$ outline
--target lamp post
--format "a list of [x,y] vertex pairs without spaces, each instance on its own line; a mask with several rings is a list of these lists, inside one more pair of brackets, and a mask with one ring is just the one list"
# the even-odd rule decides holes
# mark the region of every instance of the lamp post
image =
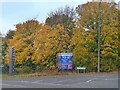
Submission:
[[98,4],[99,13],[98,18],[98,72],[100,72],[100,31],[101,27],[100,22],[100,17],[101,7],[100,7],[102,0],[100,0]]

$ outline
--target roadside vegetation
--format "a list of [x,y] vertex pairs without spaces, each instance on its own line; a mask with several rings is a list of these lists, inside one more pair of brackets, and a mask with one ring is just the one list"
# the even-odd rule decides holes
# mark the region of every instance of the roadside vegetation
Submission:
[[[49,13],[48,18],[46,18],[46,20],[44,24],[39,22],[35,19],[30,20],[16,24],[16,30],[14,31],[9,31],[7,35],[3,40],[3,61],[2,63],[4,64],[3,73],[8,73],[9,55],[9,46],[13,46],[15,49],[15,64],[16,72],[19,74],[30,73],[36,73],[47,72],[49,71],[54,73],[58,68],[58,63],[57,54],[63,52],[68,52],[73,53],[73,58],[74,66],[77,67],[79,66],[88,68],[85,70],[88,72],[96,72],[97,70],[97,59],[98,61],[97,52],[97,48],[98,38],[97,34],[98,28],[98,16],[99,12],[98,7],[98,3],[92,2],[88,2],[88,3],[80,5],[78,5],[75,9],[68,6],[62,7],[64,8],[59,8]],[[116,70],[120,67],[120,59],[118,56],[118,45],[120,45],[119,39],[118,36],[118,29],[119,25],[118,20],[118,13],[120,12],[116,7],[114,2],[112,5],[110,3],[102,2],[101,5],[101,12],[100,10],[101,16],[100,20],[101,26],[101,36],[100,49],[101,47],[100,56],[100,71],[103,72],[110,72]]]

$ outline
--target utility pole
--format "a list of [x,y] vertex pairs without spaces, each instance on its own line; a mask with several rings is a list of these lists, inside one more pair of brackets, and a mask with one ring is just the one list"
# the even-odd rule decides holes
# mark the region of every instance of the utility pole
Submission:
[[101,5],[100,7],[102,0],[100,0],[100,2],[98,4],[99,11],[98,20],[98,72],[100,72],[100,32],[101,26],[100,23],[101,25],[100,21],[101,15],[100,17],[101,9]]

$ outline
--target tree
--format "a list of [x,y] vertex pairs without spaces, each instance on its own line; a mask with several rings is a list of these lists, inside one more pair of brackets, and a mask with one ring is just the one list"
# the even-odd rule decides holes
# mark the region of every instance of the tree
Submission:
[[[15,63],[16,67],[25,66],[23,65],[27,66],[31,66],[30,67],[34,66],[32,62],[32,58],[31,60],[32,57],[31,57],[33,53],[33,49],[34,41],[35,37],[34,36],[37,30],[39,30],[39,22],[35,20],[29,20],[27,21],[16,25],[16,29],[15,33],[13,37],[8,39],[8,46],[11,46],[15,48]],[[5,61],[6,59],[6,64],[10,63],[9,62],[9,47],[6,54],[6,58]]]
[[51,11],[48,15],[48,17],[45,22],[47,26],[48,25],[49,25],[53,27],[55,26],[56,28],[56,25],[60,24],[60,25],[64,26],[65,32],[66,30],[70,37],[71,35],[72,37],[72,30],[75,26],[75,21],[74,23],[75,15],[76,14],[74,8],[72,8],[68,6],[67,6],[63,8],[58,8],[57,10],[53,11]]
[[[115,6],[116,4],[114,3],[112,4],[104,2],[101,2],[100,9],[100,15],[101,19],[100,17],[101,33],[101,44],[100,42],[101,46],[100,45],[101,49],[101,52],[100,50],[101,56],[100,55],[101,65],[101,71],[110,71],[116,69],[116,66],[118,62],[118,55],[117,57],[118,52],[117,48],[118,42],[118,36],[117,34],[118,30],[117,32],[118,24],[118,18],[117,14],[118,10]],[[97,2],[90,2],[82,5],[80,5],[76,8],[76,12],[78,13],[77,26],[80,27],[87,28],[88,30],[92,29],[95,30],[96,33],[98,29],[97,26],[98,28],[98,20],[99,22],[98,17],[99,13],[98,4]],[[95,47],[98,48],[96,47],[98,41],[97,38],[97,34],[93,34],[95,42],[93,43],[96,43],[91,46],[93,47],[90,46],[92,45],[89,45],[91,49]],[[94,52],[94,54],[96,53],[98,52]],[[93,45],[94,45],[95,45],[94,47]],[[97,57],[96,58],[97,60]]]
[[97,58],[97,53],[95,52],[97,52],[96,48],[97,46],[95,42],[94,36],[92,36],[96,34],[96,31],[92,29],[91,29],[88,31],[86,31],[82,28],[76,28],[75,30],[74,28],[73,36],[71,40],[70,48],[71,46],[72,50],[70,51],[73,51],[74,62],[76,67],[80,66],[83,67],[87,67],[87,71],[96,71],[97,67],[97,61],[96,56]]
[[15,33],[15,31],[11,30],[9,30],[6,36],[6,39],[12,39]]
[[75,20],[75,14],[76,14],[74,9],[68,6],[67,6],[63,8],[58,8],[57,10],[53,11],[48,14],[48,18],[46,20],[45,24],[51,26],[54,30],[54,27],[56,31],[57,30],[56,27],[57,25],[61,25],[59,26],[64,27],[64,31],[63,32],[59,32],[59,43],[62,43],[58,45],[60,46],[59,47],[63,48],[62,47],[65,49],[62,51],[67,52],[69,51],[68,45],[69,47],[70,41],[71,37],[72,39],[73,32],[73,28],[75,28],[75,23],[74,18]]
[[[87,67],[87,71],[97,71],[97,47],[98,37],[97,33],[98,21],[98,17],[99,13],[98,8],[98,3],[94,2],[88,2],[90,3],[83,4],[76,7],[77,17],[78,18],[74,18],[75,14],[74,9],[69,7],[62,8],[55,11],[51,12],[46,20],[45,24],[40,23],[36,20],[32,19],[16,25],[16,31],[9,31],[8,35],[7,36],[5,45],[13,46],[15,49],[15,64],[17,71],[24,73],[25,72],[32,72],[46,70],[57,69],[58,63],[57,58],[57,54],[63,52],[72,52],[73,54],[75,66],[83,66]],[[101,5],[101,12],[100,10],[101,16],[100,20],[101,28],[101,46],[100,67],[101,71],[111,71],[117,68],[118,67],[120,67],[118,63],[119,62],[118,51],[119,40],[118,35],[118,29],[117,29],[119,26],[117,21],[118,19],[117,14],[118,10],[119,9],[115,8],[115,3],[113,4],[102,2]],[[7,66],[9,63],[9,48],[6,46],[5,63]],[[73,20],[76,19],[76,22]]]
[[58,68],[57,67],[57,54],[61,52],[65,52],[66,50],[66,44],[65,44],[69,36],[69,35],[66,34],[64,30],[64,27],[60,25],[57,25],[56,28],[53,29],[52,27],[45,25],[41,25],[41,30],[37,32],[36,37],[37,37],[34,42],[35,42],[34,45],[35,53],[34,51],[33,57],[34,63],[42,66],[46,67],[47,69],[51,67],[54,69]]
[[4,66],[1,68],[3,74],[4,73],[8,73],[8,67],[5,63],[5,59],[4,61],[6,53],[6,48],[8,47],[7,42],[5,37],[3,37],[3,36],[0,32],[0,65]]

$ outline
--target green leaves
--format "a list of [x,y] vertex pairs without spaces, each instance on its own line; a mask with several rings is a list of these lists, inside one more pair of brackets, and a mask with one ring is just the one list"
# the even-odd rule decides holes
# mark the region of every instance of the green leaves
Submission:
[[[101,34],[100,44],[100,49],[101,57],[100,55],[101,65],[101,71],[110,71],[114,70],[114,69],[117,64],[113,62],[117,62],[118,58],[118,40],[118,15],[117,11],[118,12],[117,8],[115,8],[115,4],[113,4],[110,8],[110,3],[102,2],[100,6],[100,12],[99,11],[98,7],[98,3],[94,2],[89,2],[89,3],[81,5],[79,5],[76,9],[77,13],[80,18],[78,18],[78,25],[83,27],[86,28],[90,29],[85,37],[86,42],[84,46],[87,50],[88,48],[87,52],[89,53],[87,57],[88,57],[87,60],[89,61],[96,60],[96,61],[90,63],[94,63],[90,66],[98,64],[94,62],[98,61],[97,60],[97,44],[98,39],[97,36],[98,18],[98,14],[100,13],[100,18]],[[91,56],[91,55],[93,55],[92,59]],[[106,66],[103,65],[106,64]],[[107,60],[107,64],[106,62]],[[108,66],[110,67],[107,67]]]
[[[57,54],[63,52],[72,52],[73,54],[75,66],[83,66],[87,67],[87,71],[97,71],[98,49],[98,36],[97,32],[98,24],[98,13],[99,15],[98,7],[98,3],[92,2],[90,2],[76,7],[76,11],[78,15],[75,22],[73,20],[74,18],[70,16],[69,17],[70,13],[66,14],[61,14],[60,12],[56,13],[56,12],[51,16],[46,19],[46,23],[44,24],[40,23],[36,20],[29,20],[25,22],[17,24],[16,27],[16,31],[14,32],[10,32],[6,38],[6,43],[10,46],[14,46],[15,48],[15,63],[19,71],[21,70],[20,67],[25,66],[26,70],[29,70],[29,66],[34,70],[38,71],[38,70],[42,71],[42,68],[47,69],[57,69]],[[101,71],[111,71],[119,67],[118,62],[118,46],[120,42],[119,43],[118,34],[118,18],[117,14],[118,10],[116,9],[114,4],[112,7],[109,7],[109,3],[102,2],[104,3],[101,3],[100,19],[101,29],[100,52],[101,56],[100,57],[100,66]],[[7,65],[9,62],[9,51],[7,48],[5,62]],[[63,11],[63,13],[65,12],[67,11]]]

